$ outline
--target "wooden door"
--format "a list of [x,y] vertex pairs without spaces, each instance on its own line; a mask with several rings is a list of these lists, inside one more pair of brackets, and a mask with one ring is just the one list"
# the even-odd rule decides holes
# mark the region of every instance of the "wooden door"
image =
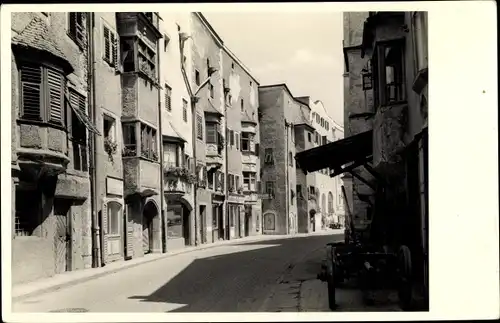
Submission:
[[71,238],[70,217],[71,219],[70,208],[71,204],[67,201],[55,199],[54,204],[54,212],[53,216],[54,230],[54,240],[55,262],[55,272],[56,274],[71,270]]

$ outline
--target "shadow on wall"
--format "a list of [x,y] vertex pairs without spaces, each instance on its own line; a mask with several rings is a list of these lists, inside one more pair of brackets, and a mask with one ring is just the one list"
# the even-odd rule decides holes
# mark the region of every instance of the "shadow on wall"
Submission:
[[[258,311],[260,306],[264,299],[255,299],[249,300],[246,291],[255,290],[261,287],[268,289],[285,270],[285,266],[298,257],[311,251],[309,246],[314,245],[322,246],[340,236],[316,236],[297,238],[281,239],[248,243],[241,243],[233,246],[257,246],[261,245],[265,248],[255,250],[245,251],[205,258],[197,258],[187,267],[163,286],[151,294],[144,296],[132,296],[128,298],[146,302],[169,303],[183,306],[172,311],[175,312],[235,312]],[[227,277],[233,272],[238,272],[237,281],[235,277]],[[319,259],[316,269],[321,265]],[[228,286],[220,285],[224,281]],[[295,250],[294,254],[290,254],[291,250]],[[265,274],[259,269],[265,269]]]

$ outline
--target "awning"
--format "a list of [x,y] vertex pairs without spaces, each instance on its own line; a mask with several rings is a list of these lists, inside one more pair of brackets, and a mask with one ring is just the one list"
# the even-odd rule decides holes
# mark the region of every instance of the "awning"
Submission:
[[100,136],[101,135],[99,131],[89,118],[86,113],[79,109],[79,108],[72,105],[70,100],[67,94],[65,94],[65,97],[67,102],[75,113],[77,117],[85,126],[88,130]]
[[297,153],[295,157],[298,165],[305,173],[310,172],[314,172],[322,169],[329,168],[333,170],[340,170],[342,165],[353,162],[365,160],[372,155],[372,144],[373,132],[371,130],[340,140],[324,145],[301,152]]

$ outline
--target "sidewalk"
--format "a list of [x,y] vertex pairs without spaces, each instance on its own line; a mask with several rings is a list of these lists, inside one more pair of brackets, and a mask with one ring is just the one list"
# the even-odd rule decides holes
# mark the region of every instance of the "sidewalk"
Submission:
[[108,264],[103,267],[86,269],[68,272],[51,277],[32,282],[16,285],[12,287],[12,302],[19,301],[26,298],[40,295],[45,293],[52,292],[65,287],[75,285],[81,283],[123,270],[141,265],[147,263],[177,255],[212,248],[229,245],[253,242],[296,238],[317,235],[341,234],[341,230],[326,230],[307,234],[279,235],[259,235],[230,240],[219,241],[211,244],[205,244],[195,247],[190,247],[165,253],[157,254],[152,254],[126,261],[119,261]]

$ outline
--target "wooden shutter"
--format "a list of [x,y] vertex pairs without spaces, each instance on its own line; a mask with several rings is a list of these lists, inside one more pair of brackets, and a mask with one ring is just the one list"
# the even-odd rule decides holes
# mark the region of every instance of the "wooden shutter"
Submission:
[[104,198],[102,202],[101,221],[101,230],[102,240],[101,238],[102,243],[101,247],[103,251],[103,257],[102,261],[105,265],[106,264],[108,259],[108,217],[107,206],[107,202]]
[[117,69],[119,68],[118,57],[118,48],[117,44],[118,42],[117,35],[113,32],[110,31],[112,52],[112,64],[114,65],[115,69]]
[[50,111],[50,121],[53,122],[62,124],[63,120],[63,111],[62,107],[63,99],[63,78],[61,74],[57,72],[47,68],[47,82],[48,86],[49,102],[48,106]]
[[41,94],[42,72],[41,67],[33,64],[23,64],[20,69],[21,84],[22,114],[22,118],[33,120],[41,120]]
[[126,204],[125,203],[124,210],[124,215],[123,217],[126,224],[126,231],[127,229],[126,236],[126,250],[125,257],[128,258],[132,258],[133,256],[133,228],[132,223],[129,218],[129,210],[130,206]]
[[255,145],[255,155],[258,156],[260,155],[260,145],[261,144],[257,143]]
[[236,149],[239,150],[240,148],[240,143],[239,134],[237,133],[235,133],[235,141]]
[[109,28],[103,25],[104,48],[104,60],[109,63],[113,63],[111,61],[111,53],[112,49],[111,44],[111,37]]

